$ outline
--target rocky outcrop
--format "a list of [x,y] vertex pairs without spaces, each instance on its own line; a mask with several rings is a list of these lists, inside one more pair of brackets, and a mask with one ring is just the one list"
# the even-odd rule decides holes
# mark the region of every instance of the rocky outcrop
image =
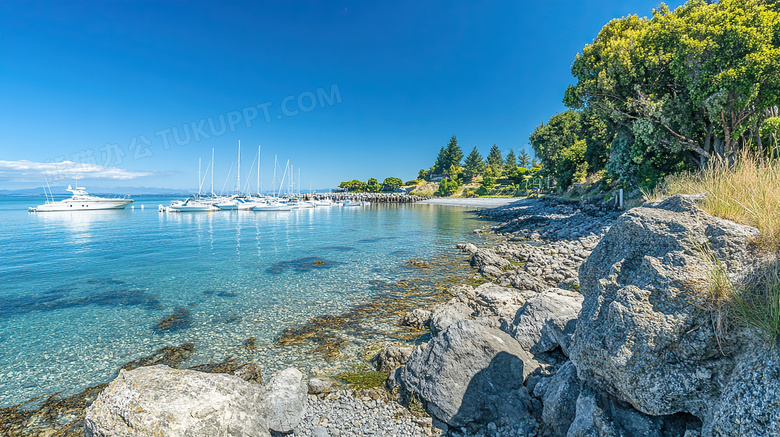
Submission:
[[577,319],[582,303],[583,297],[577,293],[560,289],[551,289],[529,299],[517,312],[511,326],[507,329],[524,349],[534,354],[549,352],[560,346],[565,355],[568,356],[577,323]]
[[577,370],[570,361],[560,367],[554,376],[544,379],[534,387],[534,395],[541,399],[543,405],[542,420],[545,426],[545,434],[555,436],[565,436],[575,418],[577,401],[580,391],[580,382],[577,377]]
[[263,388],[263,394],[266,420],[269,428],[274,431],[284,433],[292,431],[305,415],[307,406],[307,394],[308,388],[307,383],[303,381],[303,374],[296,369],[291,367],[274,374]]
[[697,207],[694,201],[683,196],[674,196],[656,204],[649,204],[628,211],[617,220],[580,269],[580,284],[584,299],[570,356],[577,367],[580,379],[647,414],[661,416],[685,411],[705,420],[712,406],[717,404],[723,387],[734,367],[733,357],[742,343],[739,330],[718,338],[714,332],[712,315],[702,310],[711,268],[703,259],[700,248],[708,247],[729,272],[740,272],[749,260],[749,241],[759,233],[756,229],[710,216]]
[[270,436],[264,417],[261,387],[257,384],[251,384],[237,377],[223,374],[211,374],[189,370],[176,370],[163,365],[154,365],[129,371],[121,370],[119,375],[98,397],[86,411],[85,432],[87,436],[106,437],[159,435],[192,437],[205,435]]
[[471,308],[464,303],[454,298],[451,301],[444,305],[438,305],[433,309],[430,321],[430,327],[432,335],[437,335],[454,323],[461,320],[468,319],[472,312]]
[[419,330],[423,329],[427,324],[428,326],[431,316],[431,312],[429,311],[418,308],[415,308],[405,314],[401,321],[401,326],[406,326],[414,328]]
[[427,410],[431,415],[451,426],[462,426],[472,423],[497,423],[525,421],[531,404],[530,397],[523,383],[524,378],[538,366],[534,359],[512,338],[504,332],[482,326],[470,320],[461,320],[450,326],[426,345],[415,349],[406,365],[398,370],[394,378],[407,390],[417,395],[425,402]]
[[402,347],[395,345],[385,345],[376,357],[377,370],[388,374],[397,368],[407,363],[413,351],[412,347]]
[[780,350],[757,341],[757,346],[740,357],[732,375],[727,384],[719,403],[714,409],[710,421],[705,423],[703,435],[716,437],[737,436],[757,437],[771,435],[780,435],[780,363]]
[[474,252],[470,261],[471,266],[476,268],[481,272],[483,272],[485,267],[493,267],[500,272],[503,268],[507,268],[511,266],[511,263],[494,252],[487,249],[481,248]]
[[576,404],[576,415],[566,434],[567,437],[622,437],[626,436],[649,437],[687,437],[699,435],[697,427],[701,423],[684,415],[667,417],[650,416],[637,411],[625,404],[585,384],[579,394]]

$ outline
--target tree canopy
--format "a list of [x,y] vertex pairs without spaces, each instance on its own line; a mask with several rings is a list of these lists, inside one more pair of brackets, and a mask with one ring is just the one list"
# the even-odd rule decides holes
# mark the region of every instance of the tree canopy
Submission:
[[[681,160],[692,166],[706,166],[711,159],[730,159],[741,147],[762,147],[761,127],[766,119],[775,114],[780,92],[780,20],[777,6],[758,0],[724,0],[709,4],[700,0],[692,0],[673,11],[663,4],[647,19],[630,16],[610,21],[574,61],[571,72],[578,82],[566,90],[564,101],[569,107],[585,109],[612,126],[616,135],[610,145],[608,169],[625,179],[635,176],[645,167],[648,171],[667,172],[679,169]],[[594,162],[594,169],[602,166]]]
[[494,175],[500,175],[504,162],[500,149],[499,149],[495,143],[491,148],[488,155],[487,160],[487,165],[492,171]]

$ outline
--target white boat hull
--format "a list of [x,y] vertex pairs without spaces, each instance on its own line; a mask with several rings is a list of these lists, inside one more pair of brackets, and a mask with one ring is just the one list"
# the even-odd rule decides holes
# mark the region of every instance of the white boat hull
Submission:
[[75,211],[104,210],[117,210],[125,208],[134,201],[130,199],[113,199],[91,200],[79,200],[67,199],[62,201],[43,204],[36,207],[28,208],[33,212],[52,212]]

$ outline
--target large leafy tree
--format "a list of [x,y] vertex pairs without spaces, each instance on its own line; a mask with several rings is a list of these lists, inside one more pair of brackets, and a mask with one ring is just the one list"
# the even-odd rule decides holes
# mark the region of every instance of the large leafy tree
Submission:
[[562,151],[573,146],[575,142],[581,139],[581,133],[582,129],[580,121],[580,114],[573,110],[569,110],[551,117],[547,124],[542,124],[536,128],[529,138],[533,149],[537,157],[540,159],[543,166],[549,172],[551,176],[556,176],[556,170],[558,163],[561,159],[561,155]]
[[376,178],[369,178],[366,185],[366,190],[369,192],[378,192],[381,190],[381,186],[378,182]]
[[387,177],[383,182],[381,187],[382,191],[394,191],[402,186],[403,186],[403,182],[400,178],[392,177]]
[[339,187],[347,190],[351,192],[363,192],[367,191],[367,183],[357,180],[352,180],[350,181],[345,181],[340,183]]
[[502,169],[504,161],[500,150],[495,143],[491,148],[488,155],[487,160],[487,165],[492,171],[494,175],[499,175]]
[[465,181],[470,181],[476,176],[484,172],[485,166],[483,158],[479,152],[475,145],[473,149],[466,158],[463,169],[462,175]]
[[679,168],[681,158],[693,165],[706,166],[712,158],[730,158],[740,148],[750,144],[748,138],[752,132],[761,141],[762,125],[780,99],[780,20],[777,7],[760,0],[724,0],[709,4],[699,0],[692,0],[673,11],[662,5],[649,20],[631,16],[613,20],[604,27],[592,44],[585,47],[571,68],[578,83],[567,90],[564,102],[571,107],[588,109],[603,120],[607,120],[616,134],[610,144],[610,160],[608,168],[625,178],[642,172],[664,172]]

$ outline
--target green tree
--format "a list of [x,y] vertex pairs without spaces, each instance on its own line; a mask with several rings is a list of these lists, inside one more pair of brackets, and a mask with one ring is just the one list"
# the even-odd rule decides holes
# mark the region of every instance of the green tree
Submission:
[[530,166],[531,162],[530,157],[527,152],[523,149],[522,149],[517,159],[519,167],[527,168]]
[[569,110],[551,117],[547,124],[543,124],[537,127],[531,134],[529,138],[535,153],[550,176],[557,177],[557,173],[558,164],[561,159],[561,151],[572,147],[576,141],[580,139],[581,133],[580,114],[573,110]]
[[507,154],[503,168],[503,172],[507,177],[511,177],[511,176],[515,171],[517,167],[517,161],[516,156],[512,148],[508,154]]
[[440,197],[451,196],[457,190],[459,186],[457,182],[455,181],[444,179],[439,183],[439,187],[435,195]]
[[459,167],[464,155],[457,143],[456,135],[453,135],[449,141],[448,145],[440,149],[437,159],[433,167],[434,173],[443,174],[449,176],[449,169],[454,165]]
[[487,189],[491,188],[495,185],[496,179],[495,173],[492,167],[488,166],[484,173],[482,181],[481,186]]
[[487,159],[487,167],[491,169],[494,175],[496,176],[500,175],[503,166],[504,160],[500,150],[495,143],[490,150]]
[[470,153],[466,158],[463,169],[463,173],[462,173],[464,180],[471,181],[475,177],[483,173],[485,166],[483,158],[475,145],[473,149]]
[[381,190],[381,186],[375,178],[369,178],[366,185],[366,190],[369,192],[373,192],[375,193],[380,191]]
[[340,183],[339,187],[345,189],[350,192],[367,192],[367,184],[358,180],[352,180],[350,181],[346,181]]
[[431,173],[443,174],[445,169],[449,168],[450,163],[449,162],[449,158],[445,147],[442,145],[438,154],[434,165],[431,169]]
[[421,180],[429,180],[429,171],[424,169],[420,169],[418,173],[418,179]]
[[564,102],[570,107],[590,110],[613,125],[616,134],[610,145],[608,169],[626,180],[635,177],[644,166],[644,173],[664,173],[685,168],[685,164],[704,167],[715,157],[731,159],[738,149],[748,146],[750,133],[760,132],[767,109],[774,107],[780,98],[780,21],[776,4],[755,0],[722,0],[714,3],[692,0],[673,11],[663,5],[654,11],[652,18],[646,19],[631,16],[613,20],[604,27],[592,44],[586,46],[573,63],[572,72],[578,83],[566,90]]
[[391,177],[387,177],[382,184],[381,191],[394,191],[403,186],[403,181],[399,178]]

